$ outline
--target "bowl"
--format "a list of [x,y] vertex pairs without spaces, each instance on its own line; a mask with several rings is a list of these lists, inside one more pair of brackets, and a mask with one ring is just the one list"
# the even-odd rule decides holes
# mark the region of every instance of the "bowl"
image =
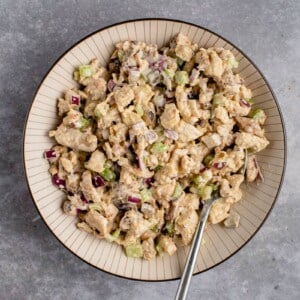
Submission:
[[53,186],[48,171],[48,164],[43,157],[43,151],[53,145],[53,140],[48,137],[48,131],[57,125],[56,102],[65,90],[76,85],[72,78],[73,71],[76,66],[87,63],[94,57],[98,57],[102,64],[106,65],[115,43],[127,39],[143,41],[161,46],[165,44],[178,32],[182,32],[189,36],[193,43],[197,43],[202,47],[218,46],[231,50],[239,61],[239,67],[237,71],[244,78],[246,85],[251,88],[255,102],[254,107],[263,108],[268,116],[264,129],[270,144],[265,150],[257,154],[257,158],[263,172],[265,180],[258,184],[254,183],[243,186],[243,199],[233,207],[241,216],[240,226],[235,229],[228,229],[220,225],[213,225],[208,227],[204,235],[204,242],[199,253],[194,273],[199,273],[210,269],[232,256],[244,246],[255,234],[259,230],[269,214],[275,202],[281,187],[285,170],[286,154],[286,142],[284,125],[278,102],[271,88],[259,69],[244,53],[231,43],[219,35],[197,25],[177,20],[161,19],[142,19],[115,24],[99,30],[82,39],[63,54],[54,64],[44,77],[35,94],[27,118],[24,133],[24,162],[28,185],[34,202],[42,218],[55,237],[71,252],[87,263],[101,270],[119,276],[137,280],[156,281],[170,280],[179,278],[182,272],[188,252],[188,247],[181,247],[173,256],[165,255],[149,261],[136,258],[127,258],[120,246],[97,238],[76,228],[75,218],[64,214],[61,208],[64,194]]

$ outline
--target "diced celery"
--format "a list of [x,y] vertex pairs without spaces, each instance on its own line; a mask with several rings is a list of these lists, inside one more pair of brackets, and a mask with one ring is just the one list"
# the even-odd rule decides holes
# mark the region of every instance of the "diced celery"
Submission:
[[245,99],[250,105],[254,104],[254,100],[251,98],[247,98]]
[[116,180],[116,176],[115,172],[108,168],[105,168],[100,174],[106,181],[110,181],[111,182]]
[[141,244],[131,244],[133,245],[129,245],[125,248],[126,256],[129,257],[138,258],[143,256],[143,249]]
[[154,226],[150,228],[152,232],[153,231],[154,233],[158,233],[159,232],[159,228],[157,224],[154,225]]
[[213,157],[214,156],[210,154],[208,155],[204,158],[203,162],[206,166],[212,161]]
[[79,121],[78,126],[81,131],[85,130],[86,128],[90,126],[91,122],[90,124],[90,120],[86,119],[83,117],[81,117]]
[[148,78],[146,74],[141,73],[140,76],[140,78],[144,80],[146,83],[148,80]]
[[212,183],[207,186],[211,186],[213,191],[217,191],[218,190],[218,186],[215,184]]
[[89,65],[81,65],[80,67],[79,65],[79,69],[78,67],[80,77],[84,78],[89,77],[91,77],[95,72],[93,66]]
[[250,118],[251,117],[255,120],[259,120],[264,118],[265,116],[265,114],[263,110],[261,109],[256,109],[250,114]]
[[200,194],[200,195],[202,199],[203,200],[207,200],[211,198],[211,193],[212,195],[213,190],[212,186],[208,185],[203,187],[199,190]]
[[120,62],[122,62],[124,59],[125,55],[124,51],[120,49],[119,51],[118,49],[117,55]]
[[177,65],[180,67],[182,67],[185,62],[185,61],[178,57],[177,58]]
[[107,113],[109,109],[109,105],[106,103],[101,103],[97,105],[94,111],[95,116],[98,118],[102,117]]
[[213,105],[216,106],[224,106],[225,104],[223,99],[223,95],[221,94],[215,94],[213,98]]
[[106,160],[104,164],[104,168],[110,169],[113,165],[113,162],[110,160]]
[[200,187],[206,184],[206,182],[207,182],[203,176],[199,175],[197,177],[196,175],[193,179],[194,184],[198,187]]
[[189,81],[188,73],[185,71],[177,71],[175,74],[175,82],[179,85],[184,85],[188,83]]
[[90,203],[88,206],[89,210],[95,210],[101,212],[103,211],[103,207],[102,207],[101,203]]
[[168,146],[161,142],[157,142],[153,144],[151,148],[151,152],[154,153],[162,153],[168,150]]
[[119,227],[118,229],[116,229],[113,233],[108,235],[106,238],[107,241],[112,242],[116,241],[119,237],[120,235],[120,233],[121,231]]
[[238,66],[238,62],[234,57],[230,57],[229,59],[228,57],[227,64],[230,68],[237,68]]
[[141,105],[137,104],[135,107],[135,109],[136,113],[140,116],[143,116],[144,115],[144,111]]
[[171,69],[165,69],[164,71],[167,76],[171,79],[173,79],[175,74],[175,72]]
[[163,252],[164,252],[160,244],[158,244],[155,246],[156,250],[157,251],[159,256],[163,256]]
[[140,192],[141,196],[142,202],[144,202],[148,200],[152,197],[152,190],[150,189],[144,189]]
[[164,228],[168,233],[168,234],[172,235],[174,232],[174,223],[170,221],[168,221],[165,226]]
[[183,190],[180,184],[178,183],[176,183],[173,194],[172,193],[172,198],[175,199],[176,199],[182,194]]
[[159,165],[156,167],[155,167],[154,171],[156,172],[162,169],[163,166]]

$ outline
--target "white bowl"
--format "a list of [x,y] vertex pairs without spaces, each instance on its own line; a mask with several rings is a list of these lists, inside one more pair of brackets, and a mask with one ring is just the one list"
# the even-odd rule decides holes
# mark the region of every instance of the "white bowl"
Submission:
[[43,151],[53,145],[53,141],[48,136],[48,131],[57,125],[56,102],[58,97],[62,95],[65,90],[76,85],[72,78],[73,71],[76,66],[88,63],[93,57],[98,57],[102,64],[106,65],[115,43],[127,39],[143,41],[161,46],[165,44],[176,34],[180,32],[187,34],[193,43],[198,43],[201,47],[218,46],[223,47],[232,51],[240,62],[238,71],[245,80],[247,86],[252,89],[255,102],[254,107],[259,107],[264,109],[268,117],[265,127],[266,136],[270,142],[269,148],[256,155],[265,178],[265,182],[258,184],[250,184],[243,186],[244,195],[242,200],[233,207],[241,216],[240,228],[235,229],[227,229],[220,225],[209,226],[204,235],[205,242],[200,251],[195,269],[195,274],[207,270],[217,265],[232,256],[248,242],[262,225],[271,211],[279,192],[282,183],[285,166],[286,154],[286,144],[284,126],[278,103],[272,90],[259,70],[242,51],[220,36],[206,29],[196,25],[176,20],[156,19],[145,19],[125,22],[107,27],[91,34],[77,43],[59,58],[43,79],[35,95],[27,118],[24,136],[24,160],[28,184],[35,204],[43,219],[51,231],[64,246],[84,261],[97,268],[116,275],[133,279],[155,281],[176,279],[181,275],[188,251],[188,247],[182,248],[172,256],[167,255],[148,261],[126,257],[120,246],[99,239],[85,232],[79,231],[75,225],[75,218],[64,214],[61,208],[64,194],[53,186],[48,171],[48,164],[43,158]]

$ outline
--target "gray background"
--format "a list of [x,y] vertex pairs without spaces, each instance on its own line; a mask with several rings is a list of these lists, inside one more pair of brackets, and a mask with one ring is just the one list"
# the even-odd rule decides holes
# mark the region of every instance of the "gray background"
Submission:
[[40,219],[31,199],[25,182],[22,161],[22,133],[25,117],[33,95],[42,77],[59,55],[84,36],[104,26],[128,19],[147,17],[158,17],[177,18],[205,26],[227,38],[247,53],[263,71],[278,97],[285,119],[289,146],[287,172],[283,188],[275,208],[264,226],[248,245],[232,258],[219,266],[193,279],[189,299],[300,299],[300,217],[300,192],[299,188],[300,146],[299,128],[300,124],[299,93],[300,1],[237,1],[188,0],[183,6],[182,1],[86,1],[9,1],[0,0],[0,133],[0,196],[1,211],[0,224],[0,299],[173,299],[178,282],[150,283],[125,280],[94,269],[71,254],[54,238]]

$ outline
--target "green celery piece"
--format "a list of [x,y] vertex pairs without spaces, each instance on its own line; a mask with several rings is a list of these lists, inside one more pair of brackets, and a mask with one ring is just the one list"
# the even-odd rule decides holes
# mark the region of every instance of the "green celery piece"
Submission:
[[167,76],[171,79],[173,79],[175,74],[173,70],[169,69],[165,69],[164,71]]
[[81,65],[80,67],[79,65],[79,69],[78,67],[80,77],[84,78],[93,76],[95,72],[93,66],[89,65]]
[[222,98],[222,95],[220,94],[215,94],[213,98],[213,105],[216,106],[224,106],[225,104]]
[[203,162],[206,166],[212,161],[213,157],[214,156],[210,154],[208,155],[204,158]]
[[177,58],[177,65],[181,68],[185,62],[185,61],[178,57]]
[[129,245],[125,248],[126,256],[129,257],[135,258],[139,258],[143,256],[143,252],[142,245],[140,244],[132,244],[130,245]]
[[105,180],[111,182],[116,180],[116,176],[115,172],[108,168],[105,168],[100,174]]
[[86,128],[90,126],[91,123],[90,120],[86,119],[83,117],[81,117],[79,121],[79,127],[81,131],[85,130]]
[[173,194],[172,193],[172,198],[175,199],[180,198],[178,197],[182,194],[183,190],[180,184],[178,183],[176,183]]
[[174,232],[174,223],[169,221],[168,221],[165,226],[164,229],[167,230],[167,231],[171,236]]
[[106,238],[107,241],[112,242],[116,241],[119,237],[120,235],[120,233],[121,231],[119,227],[118,229],[116,229],[113,233],[108,235]]
[[211,193],[212,195],[213,190],[212,186],[208,185],[200,189],[200,195],[202,199],[203,200],[207,200],[211,198]]
[[176,84],[180,85],[184,85],[188,83],[189,83],[189,77],[187,72],[185,71],[177,71],[175,74],[175,80]]
[[258,120],[262,118],[263,118],[264,114],[263,110],[261,109],[255,109],[250,115],[250,117],[254,119],[254,120]]
[[245,99],[250,105],[254,104],[254,100],[251,98],[247,98]]
[[141,105],[139,105],[139,104],[135,106],[135,110],[136,112],[140,117],[144,115],[144,111]]
[[168,146],[161,142],[157,142],[153,144],[151,148],[151,152],[154,153],[162,153],[168,150]]
[[144,189],[139,193],[141,194],[141,198],[142,202],[144,202],[151,198],[152,196],[152,190],[150,189]]

